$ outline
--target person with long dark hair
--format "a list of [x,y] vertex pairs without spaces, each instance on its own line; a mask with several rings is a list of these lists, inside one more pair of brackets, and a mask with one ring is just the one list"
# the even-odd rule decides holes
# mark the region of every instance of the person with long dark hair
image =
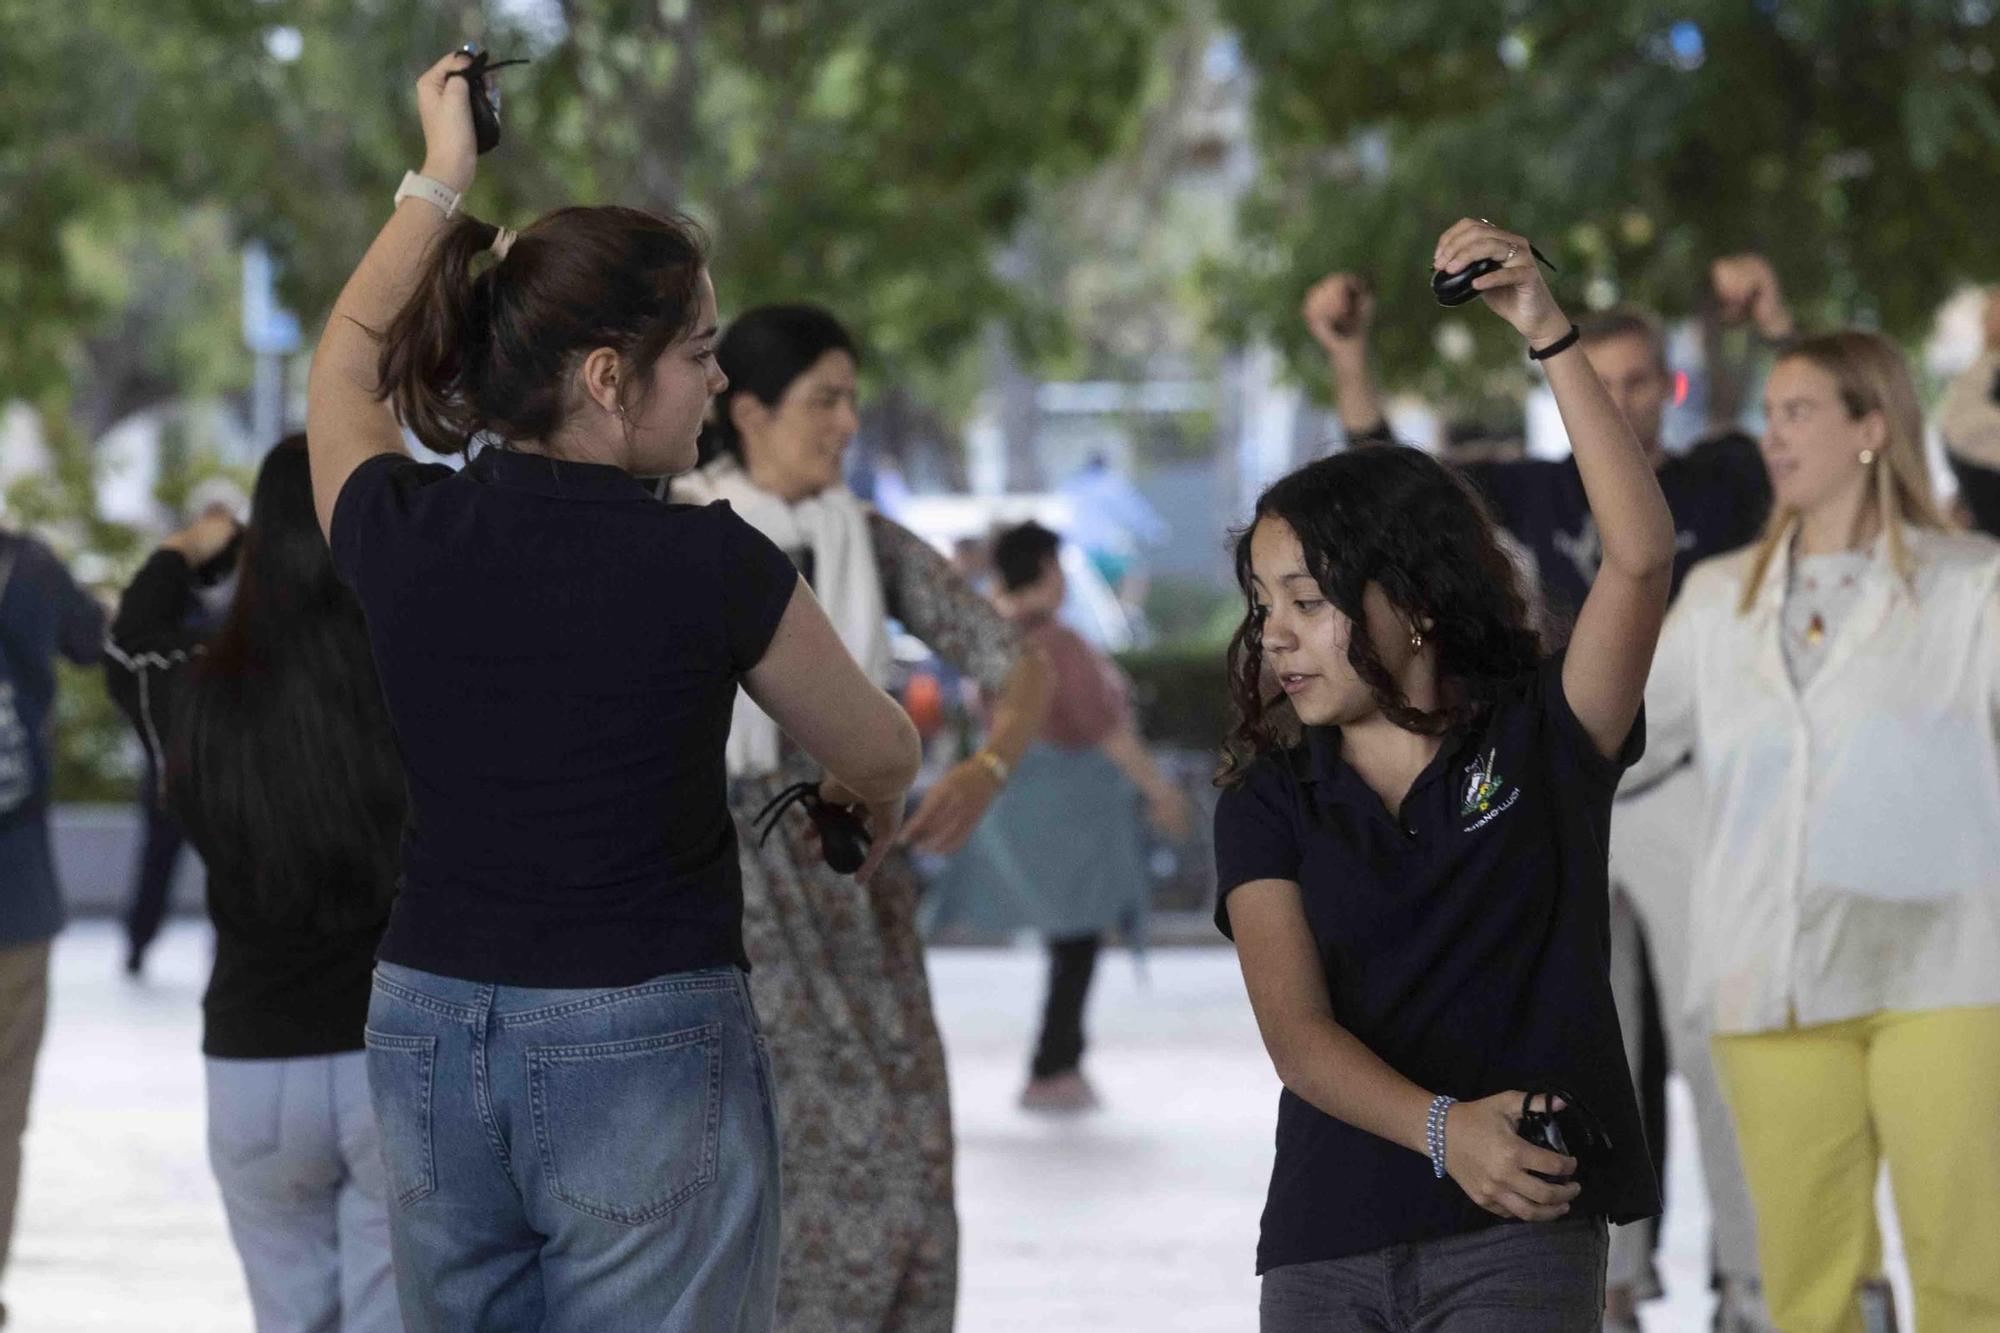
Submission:
[[[1656,1171],[1664,1171],[1668,1147],[1667,1074],[1670,1061],[1689,1086],[1707,1200],[1712,1284],[1718,1294],[1716,1333],[1758,1333],[1770,1324],[1759,1293],[1754,1216],[1734,1135],[1703,1033],[1685,1022],[1680,989],[1686,966],[1692,828],[1699,803],[1698,781],[1687,765],[1640,785],[1628,777],[1615,809],[1610,850],[1612,983]],[[1754,439],[1730,426],[1681,450],[1668,450],[1662,438],[1676,387],[1665,329],[1651,314],[1630,308],[1595,312],[1581,322],[1581,349],[1655,468],[1676,528],[1675,589],[1696,562],[1754,542],[1769,512],[1770,488]],[[1557,624],[1566,624],[1586,594],[1601,554],[1601,537],[1575,460],[1570,459],[1454,460],[1526,558]],[[1356,444],[1393,442],[1369,350],[1376,302],[1367,282],[1354,273],[1334,273],[1313,285],[1302,304],[1304,323],[1325,351],[1347,439]],[[1715,309],[1725,320],[1745,322],[1766,345],[1791,336],[1793,321],[1773,265],[1755,253],[1714,259],[1710,274]],[[1639,1305],[1662,1291],[1653,1260],[1659,1227],[1649,1219],[1612,1231],[1604,1333],[1639,1333]]]
[[[684,219],[613,206],[559,209],[513,235],[458,210],[477,160],[463,54],[450,55],[418,80],[426,169],[406,177],[395,212],[340,296],[313,361],[307,420],[317,507],[338,570],[359,596],[411,790],[400,890],[381,946],[365,1040],[389,1180],[392,1248],[405,1319],[414,1328],[758,1330],[772,1322],[779,1236],[778,1143],[768,1062],[747,986],[738,837],[727,802],[724,748],[739,686],[829,775],[820,795],[863,812],[873,847],[856,876],[865,882],[890,851],[920,756],[914,725],[857,665],[788,556],[726,506],[665,506],[637,479],[690,469],[708,402],[727,382],[714,363],[715,303],[700,234]],[[435,452],[472,455],[462,471],[408,457],[398,421]]]
[[1226,755],[1216,827],[1220,928],[1235,940],[1254,1012],[1282,1082],[1276,1156],[1257,1260],[1265,1330],[1418,1324],[1433,1330],[1597,1330],[1602,1322],[1607,1223],[1656,1214],[1659,1202],[1608,980],[1607,834],[1618,777],[1642,750],[1641,695],[1671,582],[1673,522],[1645,454],[1576,345],[1578,336],[1540,277],[1527,240],[1483,221],[1462,220],[1439,238],[1435,267],[1450,274],[1491,259],[1474,286],[1547,370],[1605,548],[1566,649],[1546,655],[1492,521],[1464,482],[1427,454],[1399,446],[1344,452],[1301,469],[1266,490],[1236,548],[1236,570],[1250,609],[1230,648],[1237,721]]
[[[134,721],[162,778],[164,804],[204,858],[217,948],[203,1007],[209,1151],[260,1332],[402,1329],[389,1259],[386,1186],[362,1047],[372,967],[396,885],[396,853],[406,808],[405,786],[358,603],[336,574],[315,518],[305,439],[294,435],[273,448],[259,469],[248,528],[212,513],[165,541],[124,593],[105,651],[110,694]],[[232,610],[212,638],[196,627],[198,572],[224,555],[241,535]]]
[[[865,888],[828,871],[803,814],[791,813],[773,830],[742,845],[746,941],[754,995],[767,1028],[781,1111],[784,1208],[778,1315],[780,1327],[860,1333],[949,1329],[956,1308],[958,1236],[953,1191],[953,1142],[946,1071],[916,924],[918,884],[908,856],[897,850]],[[842,642],[878,685],[889,679],[891,618],[996,700],[985,745],[933,781],[902,831],[902,842],[923,851],[954,852],[971,836],[1037,732],[1048,686],[1040,656],[1024,652],[1005,619],[916,534],[862,504],[842,481],[843,457],[858,432],[856,342],[832,314],[816,306],[755,307],[732,322],[716,352],[728,380],[703,439],[705,465],[673,483],[675,499],[726,503],[791,557],[826,608]],[[727,748],[731,806],[746,828],[789,789],[819,779],[815,755],[786,740],[761,699],[739,700]]]

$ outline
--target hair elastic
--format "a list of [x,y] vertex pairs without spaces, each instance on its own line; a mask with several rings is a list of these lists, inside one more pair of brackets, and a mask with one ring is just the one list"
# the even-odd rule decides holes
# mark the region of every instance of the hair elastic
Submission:
[[504,261],[519,235],[515,230],[502,226],[496,226],[494,239],[488,247],[498,260]]

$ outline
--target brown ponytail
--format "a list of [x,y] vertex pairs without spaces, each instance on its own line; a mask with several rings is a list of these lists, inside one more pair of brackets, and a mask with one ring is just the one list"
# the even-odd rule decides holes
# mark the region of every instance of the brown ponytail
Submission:
[[405,426],[431,451],[462,454],[480,435],[500,440],[546,439],[557,431],[572,411],[570,380],[577,363],[594,348],[611,347],[625,364],[621,390],[628,408],[641,409],[653,364],[669,345],[693,330],[707,244],[690,220],[614,206],[557,209],[521,232],[503,262],[487,254],[498,229],[464,214],[453,219],[433,244],[414,291],[380,337],[378,386]]

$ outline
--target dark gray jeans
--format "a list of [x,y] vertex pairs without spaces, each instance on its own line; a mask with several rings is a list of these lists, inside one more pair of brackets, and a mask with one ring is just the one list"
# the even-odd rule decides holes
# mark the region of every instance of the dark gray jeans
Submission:
[[1269,1270],[1262,1279],[1260,1333],[1327,1333],[1366,1330],[1370,1333],[1599,1333],[1602,1323],[1608,1239],[1603,1218],[1578,1218],[1549,1223],[1510,1223],[1436,1241],[1400,1245],[1334,1260],[1283,1266]]

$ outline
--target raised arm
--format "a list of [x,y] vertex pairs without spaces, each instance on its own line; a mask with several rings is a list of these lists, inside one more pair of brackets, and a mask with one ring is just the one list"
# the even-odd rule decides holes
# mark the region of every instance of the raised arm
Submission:
[[1376,302],[1366,280],[1355,274],[1340,272],[1324,277],[1307,291],[1300,312],[1311,334],[1326,353],[1342,425],[1352,443],[1377,443],[1386,440],[1388,431],[1384,405],[1371,367],[1369,339]]
[[[1563,686],[1568,703],[1602,755],[1613,757],[1624,743],[1640,707],[1653,651],[1668,602],[1675,545],[1674,525],[1654,471],[1637,440],[1574,340],[1542,362],[1557,402],[1602,543],[1602,560],[1576,621],[1564,663]],[[1501,260],[1503,267],[1474,280],[1487,305],[1521,333],[1531,350],[1548,350],[1570,335],[1574,327],[1549,292],[1526,239],[1483,221],[1464,219],[1441,237],[1433,266],[1453,273],[1480,259]]]
[[[1293,1093],[1325,1113],[1421,1155],[1428,1154],[1427,1129],[1433,1094],[1398,1073],[1337,1021],[1296,881],[1271,879],[1246,882],[1229,894],[1226,906],[1242,970],[1261,1035],[1281,1081]],[[1515,1129],[1524,1094],[1511,1091],[1451,1107],[1446,1120],[1446,1170],[1476,1204],[1502,1217],[1543,1222],[1563,1216],[1581,1187],[1546,1183],[1529,1172],[1568,1177],[1575,1171],[1575,1162],[1520,1140]]]
[[[338,297],[314,355],[308,385],[307,433],[316,511],[323,531],[330,531],[333,508],[343,486],[356,467],[377,454],[404,451],[400,428],[379,386],[377,334],[387,326],[414,290],[423,258],[448,222],[444,210],[420,198],[405,198],[377,237]],[[470,57],[455,52],[426,71],[415,88],[427,148],[421,173],[461,195],[473,181],[476,153],[467,82],[447,75],[470,64]]]

